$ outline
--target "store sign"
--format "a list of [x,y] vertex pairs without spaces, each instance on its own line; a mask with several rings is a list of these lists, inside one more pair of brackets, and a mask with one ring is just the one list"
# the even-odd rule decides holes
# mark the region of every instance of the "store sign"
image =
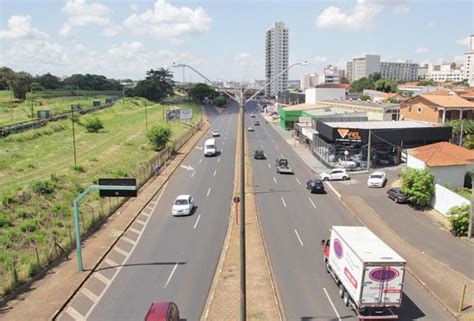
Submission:
[[359,131],[352,130],[345,128],[338,128],[337,131],[339,135],[335,140],[337,141],[354,142],[361,142],[361,135]]

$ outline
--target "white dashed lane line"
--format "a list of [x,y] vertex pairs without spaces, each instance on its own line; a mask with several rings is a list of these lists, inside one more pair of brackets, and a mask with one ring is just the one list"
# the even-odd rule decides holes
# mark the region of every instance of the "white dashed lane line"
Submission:
[[199,222],[201,215],[199,215],[193,227],[193,229],[197,229],[196,228]]
[[301,183],[297,177],[295,177],[298,184],[301,185]]
[[195,177],[194,176],[196,172],[194,170],[191,175],[191,177]]
[[270,163],[267,163],[268,168],[272,168],[271,167]]
[[209,196],[211,191],[211,188],[209,188],[207,192],[207,195],[205,196]]
[[171,279],[173,276],[179,264],[180,263],[176,263],[167,280],[166,285],[165,283],[164,288],[167,288],[168,285],[171,280]]
[[281,201],[282,201],[284,207],[287,207],[286,203],[283,197],[281,197]]
[[273,179],[275,183],[276,185],[277,183],[277,181],[275,177],[273,177]]
[[314,208],[316,208],[316,206],[312,199],[308,197],[309,200]]
[[217,170],[215,170],[213,174],[213,176],[217,176],[216,175]]
[[294,231],[301,246],[305,246],[304,245],[297,230],[295,228]]

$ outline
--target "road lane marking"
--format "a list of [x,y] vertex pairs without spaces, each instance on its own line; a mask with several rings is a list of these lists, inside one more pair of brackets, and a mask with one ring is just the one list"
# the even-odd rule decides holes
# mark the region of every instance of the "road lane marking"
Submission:
[[143,221],[138,219],[138,217],[135,221],[143,225],[147,224],[146,223],[146,222]]
[[171,280],[171,279],[177,268],[179,264],[180,263],[176,263],[170,275],[169,276],[167,281],[165,285],[164,284],[164,288],[167,288],[168,285]]
[[75,320],[85,320],[84,316],[74,308],[71,306],[69,306],[67,310],[65,312]]
[[309,200],[314,208],[316,208],[316,206],[312,199],[308,197]]
[[272,168],[271,167],[270,163],[267,163],[268,168]]
[[331,183],[327,182],[326,185],[328,185],[331,189],[336,195],[338,198],[341,198],[341,194],[333,187]]
[[258,139],[258,142],[261,143],[261,139]]
[[194,225],[193,229],[195,229],[197,226],[199,222],[201,215],[199,215]]
[[220,161],[220,156],[217,160],[218,164]]
[[122,249],[116,245],[114,248],[114,251],[118,252],[120,254],[124,255],[126,258],[129,254],[130,253]]
[[278,146],[275,145],[275,148],[278,150],[279,149]]
[[301,183],[297,177],[295,177],[298,184],[301,185]]
[[139,235],[140,235],[142,231],[134,228],[132,226],[131,228],[130,226],[129,231],[131,231]]
[[283,197],[281,197],[282,202],[285,208],[286,207],[287,207],[286,203]]
[[[111,283],[111,280],[109,279],[99,272],[97,272],[93,274],[93,278],[94,277],[98,280],[107,285]],[[115,264],[111,266],[117,266],[116,262]],[[106,262],[109,264],[111,263]]]
[[194,170],[192,174],[191,173],[191,178],[194,177],[194,176],[196,172]]
[[104,262],[111,266],[111,267],[115,267],[119,265],[119,264],[114,261],[111,259],[107,257],[104,260]]
[[225,143],[225,141],[223,141],[222,144],[223,146]]
[[122,236],[122,240],[123,240],[131,244],[131,245],[135,245],[136,243],[135,241],[125,236]]
[[216,176],[216,169],[213,174],[213,176]]
[[209,188],[207,192],[207,195],[208,197],[211,191],[211,188]]
[[80,291],[81,293],[92,301],[94,302],[98,300],[98,296],[96,295],[91,291],[85,287],[82,287]]
[[202,162],[202,158],[201,158],[198,163],[200,164]]
[[280,158],[284,158],[282,154],[280,152]]
[[273,179],[275,183],[276,185],[277,183],[277,181],[275,177],[273,177]]
[[338,319],[338,321],[342,321],[340,316],[333,303],[326,289],[324,287],[323,289],[334,311]]
[[305,246],[304,245],[301,239],[297,230],[295,228],[294,231],[297,237],[299,242],[301,245],[301,246]]

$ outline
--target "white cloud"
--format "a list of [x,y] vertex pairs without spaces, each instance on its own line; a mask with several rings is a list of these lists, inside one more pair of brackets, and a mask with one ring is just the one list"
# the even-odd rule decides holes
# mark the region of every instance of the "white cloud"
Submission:
[[141,14],[133,14],[124,20],[124,25],[136,34],[143,35],[148,34],[158,38],[167,38],[174,41],[184,41],[188,36],[209,31],[211,27],[212,20],[207,14],[203,8],[199,7],[194,10],[188,7],[176,7],[169,4],[164,0],[157,0],[153,10],[148,10]]
[[47,33],[41,32],[36,29],[31,27],[30,18],[32,17],[28,16],[15,15],[17,16],[11,16],[8,21],[6,30],[0,30],[0,39],[46,39],[49,37]]
[[403,4],[399,4],[394,6],[393,12],[397,15],[406,15],[410,12],[410,8],[407,5]]
[[110,37],[118,35],[122,30],[122,27],[118,25],[114,25],[109,27],[108,27],[103,30],[102,35]]
[[435,21],[430,21],[427,23],[427,27],[432,28],[436,27],[436,25],[437,25]]
[[427,48],[417,48],[415,51],[416,54],[419,54],[426,53],[430,50]]
[[178,64],[180,63],[184,63],[188,64],[192,66],[202,66],[208,62],[204,59],[185,52],[179,52],[179,53],[169,50],[160,50],[157,54],[157,62],[160,66],[171,67],[174,63]]
[[317,56],[315,57],[308,62],[314,64],[325,62],[327,61],[327,57],[323,56]]
[[467,38],[458,39],[456,40],[456,44],[466,46],[468,46],[469,42],[469,37],[465,37]]
[[130,8],[133,12],[137,12],[138,10],[138,8],[137,4],[130,4],[129,8],[130,6]]
[[382,10],[384,6],[382,2],[378,2],[371,0],[370,1],[364,0],[357,0],[355,7],[351,13],[344,13],[339,7],[331,6],[325,9],[316,19],[316,25],[320,28],[347,30],[368,30],[372,28],[374,17]]
[[68,36],[79,27],[98,26],[107,26],[111,23],[109,16],[112,12],[107,6],[99,3],[92,3],[88,4],[85,0],[68,0],[62,10],[67,17],[66,21],[58,33],[63,36]]
[[248,53],[242,52],[244,53],[240,53],[234,57],[234,62],[241,65],[243,64],[247,64],[247,63],[251,62],[252,58],[252,55]]

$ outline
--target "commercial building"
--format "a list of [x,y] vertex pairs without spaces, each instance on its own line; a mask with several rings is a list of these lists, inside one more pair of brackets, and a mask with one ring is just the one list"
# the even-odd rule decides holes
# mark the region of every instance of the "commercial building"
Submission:
[[351,66],[351,81],[355,81],[368,76],[376,72],[380,72],[380,55],[366,55],[362,57],[353,58]]
[[353,65],[352,61],[350,61],[346,63],[346,77],[349,82],[350,82],[354,81],[352,79],[352,65]]
[[470,86],[474,86],[474,35],[470,35],[469,38],[468,46],[468,50],[464,55],[464,79],[467,79],[470,85]]
[[434,91],[447,89],[445,87],[441,86],[417,86],[416,83],[411,83],[409,84],[405,84],[399,85],[398,89],[400,93],[410,93],[413,97],[416,96],[426,94]]
[[423,64],[425,65],[419,65],[418,70],[418,77],[419,79],[423,79],[426,78],[426,74],[428,73],[428,64]]
[[393,81],[414,81],[418,79],[418,71],[419,65],[415,63],[407,62],[381,62],[380,69],[381,77]]
[[335,107],[353,111],[362,112],[366,112],[369,120],[372,121],[380,121],[387,120],[385,121],[397,120],[399,119],[400,111],[400,105],[395,103],[388,103],[372,102],[353,100],[326,100],[318,102],[318,106],[329,108],[335,108]]
[[303,75],[300,79],[300,89],[303,91],[309,88],[313,88],[320,84],[319,75],[316,73],[310,73],[312,74],[307,74]]
[[342,161],[350,160],[360,168],[366,168],[369,155],[369,135],[370,137],[370,153],[371,167],[396,165],[400,163],[404,157],[404,150],[437,142],[448,141],[451,137],[451,127],[440,127],[421,122],[411,121],[373,121],[351,122],[331,122],[317,121],[317,132],[310,146],[313,153],[316,157],[328,165],[333,166],[340,165]]
[[335,66],[329,65],[325,67],[324,72],[324,84],[338,84],[342,81],[341,80],[345,75],[345,74],[344,70],[340,70]]
[[[289,44],[288,39],[288,30],[283,22],[275,22],[272,29],[268,30],[266,33],[265,70],[266,81],[268,82],[288,67]],[[288,86],[288,72],[285,72],[267,88],[265,92],[266,96],[276,96],[280,92],[287,90]]]
[[433,80],[437,82],[448,82],[446,81],[458,82],[462,81],[465,77],[464,72],[464,67],[454,62],[449,63],[435,64],[428,64],[428,71],[424,78]]
[[474,119],[474,103],[454,94],[454,95],[425,94],[410,99],[400,104],[400,118],[406,120],[414,120],[428,122],[435,124],[444,124],[447,120],[470,119]]
[[325,85],[320,85],[314,88],[310,88],[305,90],[305,103],[314,104],[324,100],[333,99],[345,99],[348,90],[350,86],[349,84],[323,84]]

